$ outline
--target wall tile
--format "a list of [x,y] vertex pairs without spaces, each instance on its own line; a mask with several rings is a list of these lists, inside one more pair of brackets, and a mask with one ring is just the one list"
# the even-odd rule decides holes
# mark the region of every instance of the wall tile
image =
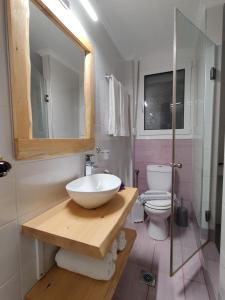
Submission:
[[10,222],[11,221],[15,219],[16,219],[16,205],[15,194],[15,190],[14,185],[15,187],[14,178],[14,172],[12,169],[6,177],[2,177],[0,181],[0,208],[1,206],[0,213],[0,226]]
[[22,286],[21,287],[23,297],[31,288],[36,282],[37,281],[36,272],[36,263],[35,248],[35,244],[34,240],[25,236],[21,233],[20,240],[20,258]]
[[[146,171],[146,166],[149,164],[169,164],[172,159],[172,144],[171,139],[155,139],[137,139],[135,142],[135,168],[140,169],[139,178],[139,188],[140,192],[145,192],[148,188],[147,184]],[[177,185],[176,187],[178,196],[188,200],[192,199],[192,140],[176,140],[176,160],[183,163],[183,168],[177,171]]]
[[20,292],[20,286],[19,277],[17,273],[16,275],[11,278],[11,279],[1,286],[0,287],[0,299],[3,300],[22,300],[22,298]]
[[18,211],[19,217],[42,210],[43,211],[47,209],[56,203],[68,197],[65,187],[68,182],[80,176],[81,172],[80,156],[69,156],[60,158],[47,160],[36,161],[24,163],[17,163],[16,168],[16,174],[17,178],[16,187]]
[[1,285],[5,282],[17,272],[18,272],[18,258],[19,260],[18,253],[18,229],[16,221],[9,223],[1,227],[0,228],[0,239],[1,243],[0,260],[0,285]]

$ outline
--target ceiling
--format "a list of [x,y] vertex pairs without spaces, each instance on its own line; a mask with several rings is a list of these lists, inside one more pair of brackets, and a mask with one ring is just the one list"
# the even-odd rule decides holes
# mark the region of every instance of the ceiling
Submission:
[[156,52],[163,50],[172,49],[173,35],[173,23],[174,7],[176,7],[182,11],[189,19],[197,25],[200,26],[204,13],[204,5],[211,6],[225,1],[221,0],[121,0],[115,0],[111,1],[105,0],[91,0],[99,16],[99,17],[111,38],[113,40],[121,54],[126,60],[147,56],[149,53]]

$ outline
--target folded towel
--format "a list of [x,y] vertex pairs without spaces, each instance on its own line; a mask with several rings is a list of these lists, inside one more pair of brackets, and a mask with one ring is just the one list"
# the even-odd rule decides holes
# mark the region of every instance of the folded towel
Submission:
[[117,238],[118,250],[119,251],[121,251],[125,249],[127,241],[126,242],[126,238],[125,231],[122,230],[119,234]]
[[152,201],[157,200],[169,200],[171,199],[171,195],[168,191],[168,193],[156,193],[146,192],[142,194],[138,197],[139,202],[144,205],[147,201],[154,200]]
[[123,136],[130,136],[130,100],[129,95],[122,84],[120,84],[120,135]]
[[112,253],[108,253],[103,259],[98,259],[87,256],[81,255],[74,252],[63,249],[60,249],[57,253],[55,259],[58,266],[64,269],[98,280],[102,280],[106,281],[110,280],[115,272],[115,264],[113,261]]
[[115,136],[119,136],[120,134],[120,82],[116,80],[116,78],[112,75],[111,74],[109,81],[109,109],[108,130],[108,134]]
[[149,198],[149,200],[167,200],[171,199],[171,194],[170,192],[166,192],[154,191],[156,192],[150,191],[146,191],[145,193],[140,196],[144,196],[142,195],[150,197]]
[[114,240],[114,241],[111,248],[110,252],[112,255],[114,261],[118,260],[117,259],[117,257],[118,245],[117,240]]

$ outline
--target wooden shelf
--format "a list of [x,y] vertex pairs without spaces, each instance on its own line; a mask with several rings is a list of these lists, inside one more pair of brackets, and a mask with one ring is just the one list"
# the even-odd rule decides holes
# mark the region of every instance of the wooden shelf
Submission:
[[117,260],[116,267],[116,271],[113,277],[110,281],[100,281],[96,280],[70,272],[55,266],[37,283],[25,297],[26,300],[63,300],[61,299],[70,300],[108,300],[112,299],[114,293],[127,261],[130,252],[136,237],[136,231],[129,229],[124,229],[126,233],[127,244],[125,250],[120,253]]
[[138,192],[136,188],[126,188],[126,189],[116,194],[114,198],[102,207],[92,210],[85,209],[76,204],[73,200],[69,199],[29,221],[22,226],[22,232],[27,235],[47,243],[51,244],[86,255],[102,259],[109,250],[121,227],[122,227],[131,208],[138,195]]

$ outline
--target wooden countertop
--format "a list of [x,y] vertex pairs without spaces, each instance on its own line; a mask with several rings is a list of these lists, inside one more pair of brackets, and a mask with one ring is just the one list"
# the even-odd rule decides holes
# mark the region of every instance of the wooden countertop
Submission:
[[136,237],[136,231],[129,229],[124,229],[126,233],[127,244],[125,250],[118,254],[118,258],[116,264],[116,271],[113,277],[110,281],[100,281],[96,280],[77,274],[62,269],[55,266],[31,289],[25,297],[26,300],[60,300],[64,299],[69,300],[108,300],[112,299],[115,290],[127,261],[130,252]]
[[126,187],[126,189],[117,193],[113,199],[103,206],[93,210],[88,210],[83,208],[76,204],[73,200],[69,199],[27,222],[22,227],[22,232],[27,235],[47,243],[51,244],[87,255],[99,258],[104,257],[109,250],[120,229],[123,225],[132,206],[138,196],[138,192],[136,188],[132,188]]

